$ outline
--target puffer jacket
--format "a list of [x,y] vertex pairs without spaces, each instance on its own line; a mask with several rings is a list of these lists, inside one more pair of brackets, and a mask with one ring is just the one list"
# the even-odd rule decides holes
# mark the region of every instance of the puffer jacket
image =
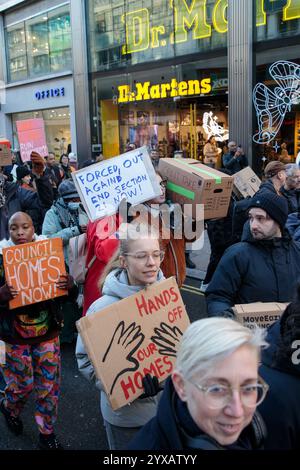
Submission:
[[286,231],[282,238],[277,238],[257,241],[253,239],[249,230],[244,241],[234,245],[227,249],[220,262],[206,291],[207,311],[209,316],[222,315],[222,312],[226,311],[236,304],[245,304],[259,301],[266,302],[288,302],[292,300],[297,281],[300,277],[300,244],[292,240]]
[[268,384],[270,388],[265,399],[259,407],[259,410],[263,417],[266,423],[268,432],[265,447],[266,450],[294,450],[299,449],[300,435],[300,409],[299,405],[300,387],[300,344],[293,350],[292,357],[288,358],[283,357],[280,351],[281,346],[280,321],[278,321],[270,327],[266,340],[271,346],[262,352],[262,363],[259,372],[262,377]]
[[[130,405],[126,405],[117,410],[113,410],[101,382],[96,380],[94,369],[85,349],[80,335],[78,335],[76,350],[76,356],[79,370],[87,380],[95,382],[97,386],[101,391],[100,399],[101,411],[103,418],[111,424],[122,427],[138,427],[142,426],[155,415],[158,402],[160,395],[142,399],[137,399],[130,403]],[[91,315],[116,302],[135,294],[144,288],[140,286],[129,285],[126,271],[121,269],[116,269],[108,275],[103,286],[102,293],[102,297],[95,301],[88,310],[87,316]],[[160,270],[157,277],[159,281],[165,278]]]

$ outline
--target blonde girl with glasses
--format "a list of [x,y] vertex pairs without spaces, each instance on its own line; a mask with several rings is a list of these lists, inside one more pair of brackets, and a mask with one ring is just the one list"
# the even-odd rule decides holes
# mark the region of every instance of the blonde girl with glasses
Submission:
[[264,339],[264,331],[258,328],[251,330],[231,319],[216,317],[199,320],[191,324],[183,335],[172,377],[167,380],[158,408],[157,414],[137,435],[130,444],[129,449],[160,450],[221,450],[225,449],[236,450],[249,450],[262,448],[266,432],[263,420],[256,411],[256,407],[265,398],[268,388],[267,384],[259,377],[258,372],[261,348],[267,345]]
[[[102,297],[95,301],[88,309],[87,315],[91,315],[110,305],[139,292],[147,286],[164,279],[160,266],[163,256],[159,242],[158,235],[146,225],[137,224],[133,223],[126,225],[126,230],[119,235],[120,244],[118,249],[107,266],[100,280],[99,286],[102,292]],[[139,398],[127,405],[117,410],[112,410],[110,403],[101,383],[97,381],[97,386],[101,391],[100,398],[101,410],[110,450],[121,450],[125,448],[136,433],[145,423],[155,415],[159,397],[158,383],[153,392],[154,396]],[[96,381],[94,370],[82,343],[80,336],[78,336],[76,355],[79,369],[86,378],[91,381]]]

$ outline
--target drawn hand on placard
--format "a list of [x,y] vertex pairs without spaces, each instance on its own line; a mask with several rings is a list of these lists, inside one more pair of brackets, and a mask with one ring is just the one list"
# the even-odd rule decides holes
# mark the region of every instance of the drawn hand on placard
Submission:
[[161,322],[159,327],[155,327],[154,330],[155,335],[151,336],[151,340],[158,346],[158,350],[159,354],[169,356],[176,357],[178,345],[180,341],[183,334],[181,330],[176,326],[171,326],[163,322]]
[[133,356],[145,339],[145,335],[141,331],[141,326],[137,325],[133,321],[126,329],[124,321],[121,321],[117,326],[107,349],[102,359],[102,362],[110,363],[110,367],[115,367],[116,374],[112,374],[115,377],[110,387],[110,394],[112,394],[114,388],[120,376],[127,372],[137,371],[139,364],[138,360]]

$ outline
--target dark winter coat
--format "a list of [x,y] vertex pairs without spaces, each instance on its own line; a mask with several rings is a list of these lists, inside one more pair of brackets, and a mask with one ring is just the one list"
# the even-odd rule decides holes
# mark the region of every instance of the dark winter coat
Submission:
[[285,226],[291,236],[295,241],[299,242],[300,240],[300,212],[290,213],[289,215]]
[[36,231],[40,232],[45,213],[51,206],[53,201],[53,192],[52,187],[47,176],[43,176],[35,180],[36,181],[37,193],[23,188],[17,183],[7,182],[4,187],[4,192],[6,200],[5,204],[1,209],[1,216],[0,239],[9,238],[8,227],[8,221],[13,214],[19,211],[27,212],[32,218]]
[[[270,327],[267,338],[270,345],[268,349],[264,350],[262,354],[262,365],[260,368],[260,374],[270,387],[267,395],[263,403],[259,406],[259,410],[262,415],[267,426],[268,434],[265,444],[265,449],[287,450],[288,449],[299,449],[300,439],[300,408],[299,404],[300,390],[300,353],[295,350],[291,358],[284,359],[279,355],[280,343],[280,321],[278,321]],[[300,345],[297,346],[299,351]]]
[[258,443],[254,443],[252,435],[252,424],[246,427],[239,437],[237,442],[229,446],[223,447],[199,428],[192,418],[187,408],[185,403],[181,401],[175,390],[170,377],[166,382],[162,396],[159,403],[156,416],[149,421],[137,434],[131,442],[128,448],[131,450],[167,450],[171,451],[178,450],[187,450],[193,448],[192,444],[188,444],[184,434],[190,437],[199,439],[196,449],[199,450],[252,450],[257,447]]
[[296,283],[300,275],[300,244],[292,240],[286,231],[283,237],[270,240],[254,241],[250,232],[245,240],[228,248],[222,258],[206,291],[207,308],[208,316],[220,315],[236,304],[245,304],[259,301],[266,302],[288,302],[292,300]]
[[280,193],[286,198],[288,205],[288,210],[289,214],[295,212],[299,211],[300,205],[300,191],[296,189],[292,189],[288,190],[283,187],[285,186],[281,186]]
[[244,168],[248,166],[248,160],[246,156],[242,155],[238,156],[240,157],[234,158],[235,152],[230,152],[228,153],[223,155],[222,159],[223,167],[228,170],[229,170],[230,174],[232,175],[240,171]]

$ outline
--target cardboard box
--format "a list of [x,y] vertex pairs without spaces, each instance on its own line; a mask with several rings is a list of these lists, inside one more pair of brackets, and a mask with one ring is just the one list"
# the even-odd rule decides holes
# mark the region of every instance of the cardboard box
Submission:
[[254,302],[256,303],[242,304],[237,304],[232,308],[235,313],[238,321],[244,324],[245,326],[252,327],[256,324],[263,328],[267,328],[280,318],[288,303],[268,302]]
[[163,177],[168,179],[167,187],[168,193],[168,197],[174,202],[182,204],[193,204],[192,215],[194,219],[198,220],[196,209],[197,205],[204,204],[204,219],[208,219],[225,217],[227,215],[233,184],[233,180],[232,176],[225,174],[200,163],[196,160],[192,159],[184,159],[162,158],[159,163],[159,170]]
[[171,278],[154,284],[129,297],[122,300],[91,315],[81,318],[76,324],[97,377],[101,381],[110,401],[112,408],[117,409],[133,401],[143,393],[142,378],[148,373],[157,377],[160,382],[164,380],[172,373],[180,340],[183,333],[190,323],[175,278]]
[[10,148],[4,144],[1,144],[0,142],[0,166],[4,166],[11,165],[12,163],[12,157]]
[[253,197],[258,190],[261,184],[261,181],[252,169],[249,166],[233,175],[234,180],[233,185],[233,191],[236,196],[240,199],[249,197]]

